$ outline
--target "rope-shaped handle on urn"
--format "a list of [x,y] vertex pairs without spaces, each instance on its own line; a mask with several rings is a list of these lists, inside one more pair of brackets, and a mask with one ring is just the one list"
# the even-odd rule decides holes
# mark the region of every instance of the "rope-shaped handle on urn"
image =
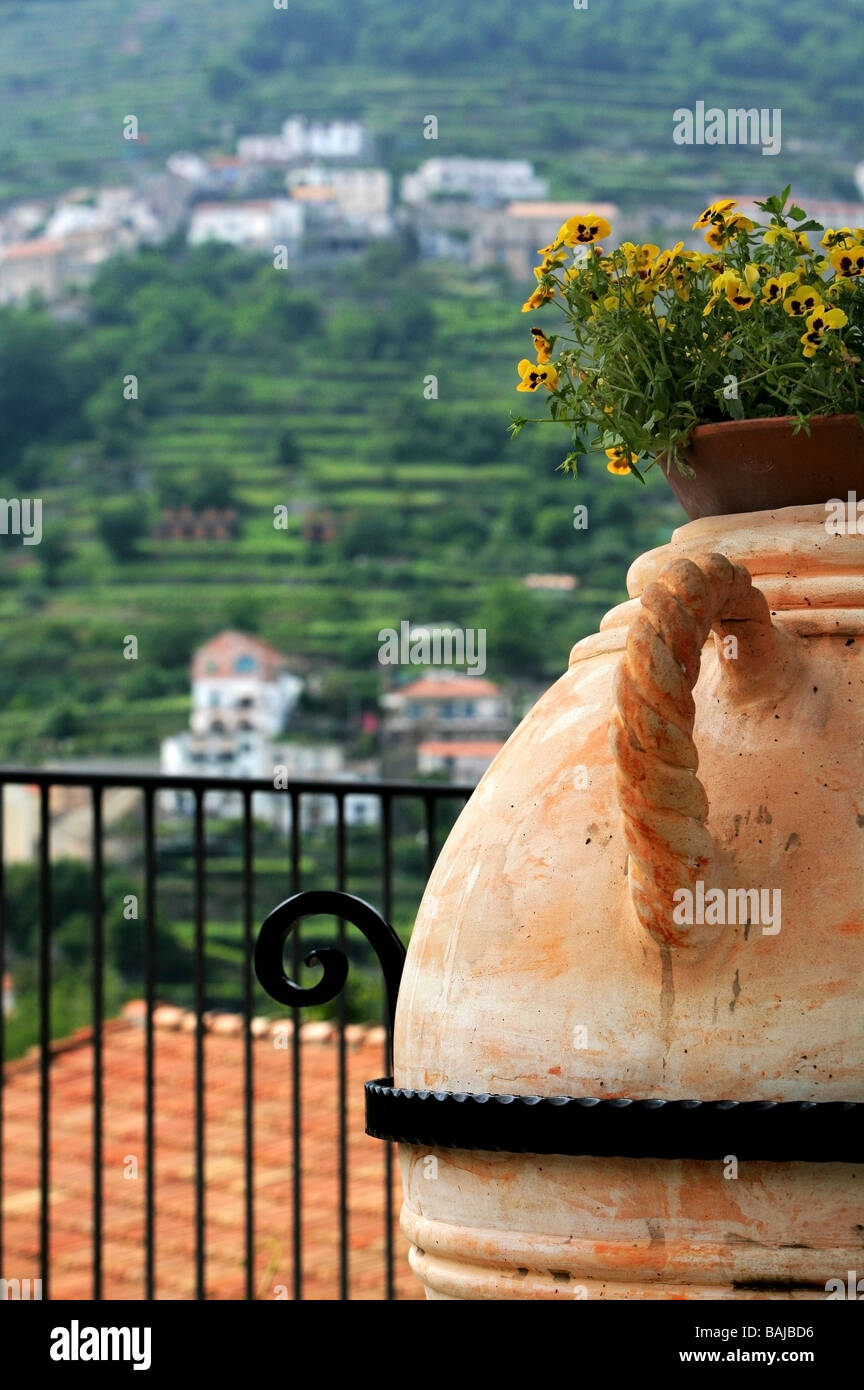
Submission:
[[717,855],[707,824],[709,804],[705,789],[697,776],[698,755],[693,738],[695,706],[692,692],[699,675],[702,649],[713,627],[722,636],[734,633],[739,642],[738,658],[726,665],[735,690],[767,688],[785,663],[785,639],[772,624],[766,601],[745,568],[716,553],[697,560],[681,559],[670,563],[642,593],[641,608],[631,626],[615,682],[615,707],[610,724],[610,742],[616,765],[616,785],[629,861],[630,893],[639,921],[659,944],[678,947],[702,945],[715,929],[676,924],[673,920],[674,892],[708,880]]

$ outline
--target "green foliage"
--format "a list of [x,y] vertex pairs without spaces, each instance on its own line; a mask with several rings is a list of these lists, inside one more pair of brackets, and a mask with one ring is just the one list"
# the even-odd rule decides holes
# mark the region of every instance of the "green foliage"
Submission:
[[123,563],[135,557],[140,540],[147,534],[148,524],[146,510],[138,500],[118,498],[105,502],[100,508],[97,524],[98,534],[118,562]]
[[0,309],[0,476],[11,481],[27,483],[21,470],[24,451],[33,441],[54,442],[69,438],[78,421],[77,403],[72,391],[71,374],[65,353],[69,337],[41,313],[22,310]]
[[[736,213],[733,199],[714,203],[697,217],[711,250],[698,252],[627,243],[597,255],[592,242],[609,236],[609,223],[565,223],[541,264],[536,299],[553,300],[564,309],[565,331],[547,338],[536,328],[538,363],[522,359],[520,392],[539,391],[549,406],[549,416],[571,430],[574,451],[605,448],[614,468],[641,476],[643,456],[687,465],[681,454],[695,425],[731,419],[792,416],[803,422],[814,415],[858,413],[862,406],[860,365],[864,351],[864,246],[850,229],[826,230],[788,200],[789,188],[761,204],[767,219],[756,223]],[[574,243],[580,258],[568,265]]]

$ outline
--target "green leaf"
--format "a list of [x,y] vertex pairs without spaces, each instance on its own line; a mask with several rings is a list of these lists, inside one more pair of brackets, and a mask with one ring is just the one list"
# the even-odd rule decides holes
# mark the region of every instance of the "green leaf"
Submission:
[[631,471],[643,486],[647,486],[645,479],[635,462],[631,462],[630,467]]

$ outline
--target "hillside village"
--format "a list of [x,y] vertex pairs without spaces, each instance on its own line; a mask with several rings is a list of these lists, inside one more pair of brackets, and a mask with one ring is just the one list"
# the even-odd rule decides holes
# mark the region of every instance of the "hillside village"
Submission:
[[[251,798],[255,820],[277,831],[291,831],[292,799],[274,794],[298,784],[322,781],[357,782],[357,789],[343,798],[345,827],[368,827],[380,824],[381,799],[363,791],[363,783],[386,777],[432,777],[464,786],[475,786],[515,726],[514,699],[499,683],[455,669],[405,669],[381,692],[379,715],[365,714],[361,725],[377,750],[368,757],[350,757],[343,741],[310,738],[298,716],[298,705],[315,674],[298,674],[289,657],[252,634],[226,629],[196,649],[191,659],[189,726],[161,740],[158,767],[165,776],[218,778],[223,781],[246,779],[271,783],[274,792],[256,791]],[[15,785],[7,789],[3,850],[8,863],[28,862],[37,850],[40,831],[38,790]],[[91,850],[86,789],[54,788],[51,801],[52,839],[67,858],[87,860]],[[337,823],[337,803],[331,792],[312,789],[299,800],[300,830],[332,829]],[[208,792],[207,814],[229,822],[242,817],[242,794],[227,788]],[[160,792],[160,811],[171,820],[188,820],[194,813],[194,792],[185,788]],[[104,811],[107,826],[129,814],[136,795],[118,788],[107,792]],[[415,624],[411,630],[412,640],[451,629]],[[111,761],[110,768],[122,771],[127,763]],[[156,768],[156,757],[144,765]]]
[[[577,202],[549,202],[547,182],[536,175],[530,160],[429,158],[395,188],[390,172],[375,162],[373,142],[363,122],[337,120],[315,123],[297,115],[286,120],[279,133],[239,137],[234,154],[209,156],[180,152],[169,157],[163,171],[142,174],[135,185],[97,189],[73,188],[55,198],[17,202],[0,214],[0,304],[21,303],[34,293],[54,307],[74,299],[74,288],[86,285],[106,258],[182,234],[191,246],[216,241],[277,257],[285,267],[358,254],[371,242],[392,236],[397,227],[412,231],[424,258],[456,260],[481,270],[503,265],[515,278],[530,275],[537,245],[548,238],[565,217],[584,208]],[[603,204],[603,216],[615,216],[615,207]]]
[[[0,212],[0,304],[21,304],[34,294],[60,312],[74,312],[74,290],[87,285],[106,258],[180,234],[191,246],[215,241],[270,255],[282,268],[359,255],[371,242],[391,237],[398,228],[413,233],[422,258],[456,261],[479,271],[503,268],[516,280],[530,278],[538,246],[548,242],[565,217],[588,210],[584,201],[550,199],[548,183],[527,159],[429,157],[397,183],[377,159],[374,141],[365,122],[355,120],[314,121],[292,114],[278,132],[241,135],[232,154],[173,153],[160,171],[142,172],[127,186],[70,188],[56,197],[17,201]],[[812,215],[832,225],[860,225],[864,218],[864,203],[807,199]],[[671,233],[688,232],[686,211],[669,205],[661,214]],[[659,210],[647,207],[639,214],[618,225],[626,232],[655,224]],[[615,203],[592,201],[590,210],[610,220],[620,218]]]

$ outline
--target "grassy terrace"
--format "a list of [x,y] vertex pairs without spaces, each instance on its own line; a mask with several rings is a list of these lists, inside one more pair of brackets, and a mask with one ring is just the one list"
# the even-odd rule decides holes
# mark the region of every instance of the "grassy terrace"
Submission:
[[[647,11],[643,0],[620,0],[611,13],[600,6],[575,15],[564,0],[543,0],[520,12],[504,0],[490,0],[472,22],[472,44],[466,44],[463,7],[454,0],[355,0],[349,12],[336,0],[312,0],[287,12],[266,11],[243,0],[188,0],[183,6],[127,4],[121,0],[4,0],[0,85],[7,97],[0,112],[0,198],[53,189],[99,176],[122,180],[136,166],[183,148],[231,148],[232,130],[272,129],[293,109],[320,115],[362,113],[381,140],[383,157],[396,169],[407,168],[431,152],[421,133],[425,114],[439,116],[439,142],[432,152],[502,155],[502,113],[506,113],[506,154],[537,159],[558,193],[611,196],[631,206],[658,194],[684,205],[721,170],[727,184],[760,186],[767,172],[756,151],[679,151],[671,142],[671,112],[700,98],[722,106],[781,107],[788,149],[770,163],[772,186],[790,179],[817,189],[843,191],[856,144],[862,40],[849,2],[817,12],[804,0],[787,0],[781,14],[773,0],[757,0],[744,12],[729,0],[717,0],[694,29],[691,11],[678,0],[660,0]],[[138,144],[121,139],[122,118],[136,113],[142,134]]]

